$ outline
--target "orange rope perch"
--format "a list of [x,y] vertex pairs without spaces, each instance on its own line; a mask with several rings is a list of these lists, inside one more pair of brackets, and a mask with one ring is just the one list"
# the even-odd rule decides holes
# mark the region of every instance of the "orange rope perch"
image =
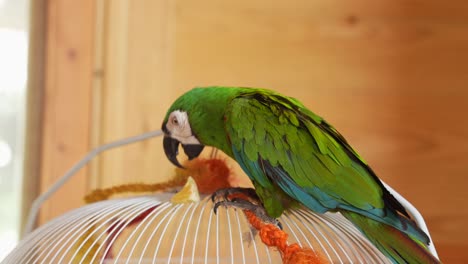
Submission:
[[283,231],[276,226],[272,224],[266,224],[256,217],[256,215],[250,211],[244,209],[244,212],[251,225],[259,231],[260,238],[265,245],[272,247],[276,247],[280,251],[282,258],[284,264],[304,264],[308,263],[313,264],[317,264],[328,263],[326,260],[310,248],[302,248],[296,243],[289,245],[287,244],[288,234]]
[[111,196],[124,193],[131,193],[154,192],[161,191],[181,186],[186,182],[186,178],[178,178],[162,183],[150,184],[138,183],[130,184],[126,184],[115,186],[109,188],[99,189],[93,190],[90,194],[86,195],[84,199],[86,203],[91,203],[95,202],[109,199]]
[[90,194],[86,195],[84,199],[86,203],[91,203],[106,200],[115,195],[126,193],[136,193],[151,192],[166,191],[173,188],[183,186],[187,180],[188,176],[192,176],[195,180],[198,186],[199,192],[203,194],[210,194],[219,189],[233,186],[237,180],[227,165],[225,160],[221,159],[208,159],[198,158],[191,161],[187,161],[184,165],[187,169],[181,169],[177,168],[174,178],[166,182],[153,184],[136,183],[119,185],[107,188],[97,189],[93,190]]

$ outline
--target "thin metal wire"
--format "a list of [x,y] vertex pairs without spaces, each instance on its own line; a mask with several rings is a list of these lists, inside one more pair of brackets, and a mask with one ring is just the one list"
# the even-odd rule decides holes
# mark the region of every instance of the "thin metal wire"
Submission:
[[209,243],[210,239],[210,234],[211,226],[213,215],[214,214],[210,214],[207,227],[206,239],[205,248],[205,264],[209,263],[208,262]]
[[231,224],[230,215],[228,210],[226,210],[226,214],[228,229],[229,234],[228,239],[229,237],[230,252],[231,264],[234,264],[234,258],[233,241],[232,227]]
[[[170,206],[170,204],[168,203],[164,203],[162,204],[158,204],[158,209],[160,210],[154,210],[139,224],[142,226],[144,222],[147,222],[143,229],[138,236],[129,253],[126,264],[129,264],[130,261],[135,249],[138,244],[137,242],[141,240],[141,237],[145,234],[147,229],[151,226],[152,221],[159,215],[166,211]],[[140,264],[144,255],[142,252],[139,262]]]
[[253,229],[249,228],[249,232],[252,245],[254,250],[257,263],[260,263],[259,256],[256,243],[255,241],[255,237],[253,233],[252,234],[252,230]]
[[[156,204],[156,205],[150,201],[150,203],[148,203],[148,207],[144,208],[144,211],[141,212],[145,212],[152,209],[154,209],[146,216],[148,217],[143,218],[140,222],[129,235],[121,247],[115,258],[114,258],[116,263],[118,263],[119,259],[123,253],[124,250],[127,246],[131,240],[137,233],[141,227],[149,220],[152,213],[153,215],[156,211],[155,209],[161,204]],[[139,240],[137,239],[138,240],[134,241],[134,245],[137,245]],[[131,257],[132,253],[133,252],[130,252],[129,257]],[[140,232],[141,235],[145,232]]]
[[[326,228],[324,228],[324,230],[327,234],[327,236],[331,238],[336,238],[332,240],[338,247],[343,254],[344,254],[347,259],[346,263],[352,262],[352,261],[346,250],[343,248],[342,241],[337,235],[337,229],[327,221],[323,221],[325,220],[322,218],[318,218],[322,225],[327,226],[327,227],[336,232],[331,232]],[[338,256],[338,253],[335,247],[332,247],[332,249]]]
[[[337,223],[340,221],[334,221],[334,218],[328,217],[327,220],[328,221],[337,229],[339,233],[343,233],[343,235],[340,235],[340,238],[346,246],[347,249],[357,246],[358,249],[364,250],[359,240],[355,240],[350,232],[346,229],[340,224]],[[362,252],[359,250],[352,250],[350,253],[348,249],[348,252],[354,256],[361,264],[365,258],[361,255]],[[371,259],[369,254],[367,260],[373,260]],[[345,219],[341,219],[342,221],[340,222],[346,221]],[[366,254],[367,254],[367,252],[363,252]]]
[[[332,235],[331,234],[327,229],[323,228],[324,229],[316,229],[323,240],[328,246],[329,248],[335,255],[336,256],[339,263],[345,263],[338,252],[337,253],[337,249],[332,245],[336,241],[332,241],[328,238]],[[318,225],[320,226],[323,224],[323,220],[315,215],[313,215],[312,220],[313,221]]]
[[[51,221],[38,229],[36,233],[32,233],[22,240],[22,241],[26,243],[20,243],[17,248],[26,250],[26,252],[21,252],[20,255],[25,263],[31,263],[33,258],[39,259],[39,255],[37,255],[37,252],[40,252],[40,254],[54,251],[49,248],[54,247],[59,244],[62,240],[60,236],[64,230],[68,232],[71,227],[79,226],[78,222],[82,221],[83,216],[88,214],[97,213],[93,208],[85,207],[77,210],[83,212],[83,215],[65,215],[59,217]],[[97,206],[98,209],[102,208],[102,205]],[[32,250],[27,250],[31,247],[35,248]],[[21,263],[19,262],[12,262],[15,263]]]
[[247,263],[246,262],[246,258],[244,248],[244,243],[242,243],[243,241],[243,235],[240,222],[238,211],[234,211],[234,212],[236,219],[238,230],[239,238],[241,251],[242,255],[242,258],[243,264]]
[[[187,242],[187,239],[188,235],[191,225],[187,224],[186,229],[186,230],[183,241],[182,246],[181,252],[180,263],[183,263],[183,259]],[[196,203],[195,206],[192,207],[192,210],[190,216],[188,220],[188,223],[192,223],[193,216],[200,203]]]
[[200,228],[201,220],[203,215],[205,211],[205,209],[207,205],[207,203],[204,203],[200,213],[199,216],[198,221],[195,227],[194,245],[193,246],[192,251],[192,255],[191,257],[192,261],[191,263],[193,264],[195,259],[195,252],[198,240],[198,235]]
[[295,239],[295,240],[299,241],[297,242],[301,247],[303,246],[301,242],[301,241],[296,234],[296,233],[289,223],[290,219],[288,215],[287,214],[283,214],[280,221],[284,226],[285,227],[289,229],[290,233],[291,234],[292,234]]
[[[78,219],[79,221],[71,226],[61,238],[56,241],[52,249],[45,250],[43,251],[49,253],[44,257],[43,264],[48,258],[49,254],[56,252],[51,258],[51,262],[52,261],[59,257],[59,254],[62,253],[62,259],[65,255],[65,251],[67,253],[76,242],[80,238],[88,231],[93,227],[94,222],[104,218],[108,215],[113,213],[116,208],[117,210],[120,206],[117,204],[114,206],[109,206],[109,208],[102,208],[102,210],[95,211],[94,214],[90,215],[86,217],[82,216]],[[73,243],[69,243],[75,236],[77,238]],[[67,250],[63,250],[66,245],[71,245]],[[60,248],[56,249],[57,245]],[[56,234],[60,234],[58,231]]]
[[[149,237],[147,242],[146,242],[140,257],[140,258],[139,262],[140,264],[144,256],[144,254],[148,248],[156,232],[159,228],[164,222],[166,218],[172,215],[172,212],[177,208],[173,206],[169,206],[168,209],[168,211],[159,222],[155,228],[154,228]],[[153,217],[152,221],[156,218],[154,217]]]
[[[124,222],[128,216],[129,212],[131,212],[133,208],[137,208],[140,204],[146,202],[143,200],[139,200],[135,203],[128,203],[128,206],[123,207],[119,210],[117,215],[112,215],[112,217],[105,218],[103,219],[107,219],[95,228],[91,224],[88,228],[94,228],[80,244],[77,248],[82,248],[91,239],[93,239],[92,243],[84,253],[81,261],[83,261],[91,249],[99,242],[101,238],[104,238],[97,250],[97,253],[104,246],[107,239],[112,236],[112,233],[118,228],[114,228],[116,223],[119,227],[122,224],[121,221]],[[70,244],[71,248],[85,233],[76,238],[74,242]],[[77,249],[70,259],[74,260],[79,251]],[[97,237],[93,238],[93,235],[97,234],[101,229],[101,233]],[[59,258],[59,263],[62,263],[63,259],[65,255],[64,254],[60,260]],[[95,260],[95,255],[91,261],[91,262]],[[66,250],[67,253],[71,250]],[[103,253],[105,256],[106,252]]]
[[288,211],[285,213],[289,215],[291,214],[296,220],[297,221],[291,220],[291,221],[294,226],[298,231],[301,235],[301,236],[306,242],[308,247],[312,249],[313,251],[313,245],[303,230],[299,227],[298,223],[302,224],[303,226],[306,222],[306,219],[303,218],[299,216],[296,212],[292,211]]
[[[105,217],[106,216],[114,211],[110,209],[108,210],[104,209],[100,211],[96,211],[93,215],[92,221],[83,221],[85,218],[81,218],[77,225],[78,229],[74,231],[65,233],[67,234],[61,237],[66,239],[59,241],[54,245],[60,246],[56,252],[54,256],[52,256],[51,261],[53,261],[59,258],[59,253],[63,253],[59,260],[60,262],[65,257],[66,253],[71,251],[72,247],[76,246],[76,244],[81,237],[93,227],[93,222],[102,219],[103,213]],[[43,252],[53,253],[53,250],[47,250]],[[66,245],[70,246],[66,249],[63,249]],[[48,256],[46,256],[42,263],[44,263]],[[75,239],[71,244],[70,242],[74,237]]]
[[[134,220],[141,215],[142,212],[145,212],[153,206],[148,200],[143,203],[134,209],[129,211],[126,217],[122,211],[122,216],[119,217],[120,223],[118,226],[112,225],[113,229],[108,235],[108,236],[97,250],[98,253],[108,238],[113,237],[107,244],[108,244],[105,250],[101,259],[101,262],[103,262],[105,257],[110,250],[113,244],[121,234],[128,226]],[[97,254],[92,258],[91,263],[94,263],[94,261],[97,256]],[[116,227],[121,226],[121,229]],[[88,248],[91,249],[92,247]]]
[[[171,246],[168,254],[168,258],[167,262],[168,264],[171,262],[171,258],[177,241],[177,238],[181,229],[183,225],[184,224],[188,227],[188,223],[184,223],[186,216],[187,216],[187,214],[193,206],[193,203],[190,203],[183,215],[176,230],[176,232],[174,236],[174,239]],[[181,254],[181,258],[183,258],[183,254]],[[161,238],[163,237],[161,234]]]
[[[340,231],[344,235],[340,235],[340,238],[346,246],[345,248],[349,249],[355,247],[355,246],[360,250],[348,250],[350,254],[351,254],[360,262],[358,263],[363,263],[364,258],[365,259],[372,260],[372,258],[367,253],[369,252],[363,252],[364,250],[359,240],[354,239],[351,232],[348,232],[342,225],[337,223],[339,221],[334,221],[333,217],[332,219],[326,219],[335,226],[338,231],[337,235]],[[368,257],[366,258],[362,256],[362,253],[366,254]]]
[[[55,228],[47,228],[50,226],[55,226],[54,223],[50,223],[50,225],[42,227],[42,231],[47,235],[41,237],[39,236],[30,236],[29,239],[23,241],[30,241],[33,246],[34,244],[34,249],[25,252],[25,254],[22,254],[24,259],[26,259],[27,263],[31,263],[34,258],[39,259],[42,254],[49,252],[54,252],[48,248],[54,245],[53,241],[60,240],[55,238],[61,230],[68,230],[70,226],[74,227],[74,223],[78,222],[81,219],[77,216],[71,217],[70,221],[66,221],[58,222],[58,226]],[[19,244],[19,247],[24,248],[28,246]]]
[[77,163],[68,171],[60,178],[45,192],[33,201],[28,217],[27,222],[25,228],[25,233],[28,234],[33,230],[36,219],[40,209],[43,203],[47,200],[62,186],[83,167],[96,156],[102,152],[111,149],[119,147],[151,138],[163,135],[163,133],[161,130],[157,130],[126,138],[109,143],[98,147],[89,152],[86,156]]
[[169,225],[170,224],[172,223],[172,220],[176,215],[179,211],[183,205],[181,204],[177,204],[179,205],[175,205],[172,212],[169,216],[170,216],[166,222],[166,224],[163,229],[159,239],[155,251],[154,249],[153,260],[153,264],[155,264],[156,263],[157,255],[159,252],[160,247],[162,242],[162,237],[163,239],[165,235]]
[[[94,229],[94,230],[98,236],[93,238],[93,233],[89,234],[83,241],[80,246],[80,248],[86,244],[91,243],[86,250],[82,255],[79,264],[81,264],[87,259],[88,255],[92,249],[96,246],[98,246],[95,253],[91,258],[90,263],[95,263],[95,261],[98,256],[98,252],[100,252],[105,246],[107,244],[106,250],[103,251],[102,255],[102,259],[104,259],[108,253],[108,249],[121,231],[125,230],[125,223],[133,214],[137,214],[140,208],[138,203],[134,206],[128,207],[118,213],[118,215],[113,215],[111,221],[109,221],[109,224],[104,225],[102,229],[98,228]],[[72,256],[71,260],[75,260],[76,256]],[[99,229],[101,231],[98,235]],[[111,241],[107,242],[109,238]]]
[[[317,224],[313,218],[308,219],[306,221],[310,223],[310,227],[309,225],[305,225],[305,227],[318,243],[321,249],[318,249],[322,252],[325,253],[325,254],[329,260],[333,260],[333,259],[327,249],[328,248],[324,246],[322,242],[319,238],[316,233],[317,231],[320,235],[321,234],[319,230],[317,229],[311,228],[311,226],[313,227],[317,225]],[[300,214],[302,213],[299,209],[298,213]]]

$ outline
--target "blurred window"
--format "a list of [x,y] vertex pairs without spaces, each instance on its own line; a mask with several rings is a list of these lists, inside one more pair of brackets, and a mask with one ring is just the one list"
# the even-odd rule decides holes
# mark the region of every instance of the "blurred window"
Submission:
[[0,262],[16,244],[18,240],[20,227],[21,193],[25,115],[25,103],[27,66],[29,11],[29,0],[0,0]]

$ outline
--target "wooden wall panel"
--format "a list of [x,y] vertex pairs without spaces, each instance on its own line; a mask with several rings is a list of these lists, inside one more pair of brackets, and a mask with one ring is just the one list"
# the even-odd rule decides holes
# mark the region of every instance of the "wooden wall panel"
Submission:
[[[93,69],[94,9],[94,1],[89,0],[77,2],[73,1],[47,1],[45,69],[42,117],[43,125],[42,129],[41,160],[40,172],[41,180],[40,189],[41,193],[46,190],[73,165],[86,154],[89,149],[89,139],[91,100],[91,88],[93,73]],[[87,190],[87,169],[84,169],[54,195],[42,208],[39,222],[43,223],[67,211],[83,204],[83,195]]]
[[[467,78],[468,58],[468,4],[462,1],[448,3],[433,1],[322,1],[220,1],[214,0],[192,1],[123,1],[98,1],[97,42],[94,70],[86,59],[77,65],[66,52],[68,45],[80,45],[87,55],[94,41],[89,33],[93,19],[89,16],[95,7],[89,1],[82,7],[51,1],[50,21],[58,31],[51,31],[48,60],[56,61],[47,80],[50,93],[63,96],[49,102],[46,126],[44,161],[43,175],[54,175],[71,164],[67,161],[53,167],[51,162],[63,156],[59,142],[74,142],[78,148],[65,148],[75,154],[64,155],[75,162],[90,138],[92,146],[159,128],[167,107],[181,93],[195,86],[218,84],[269,87],[298,98],[337,127],[372,166],[380,177],[400,191],[424,213],[442,258],[446,263],[463,263],[468,261],[468,253],[461,250],[466,247],[468,212],[463,205],[468,199],[463,195],[468,171],[468,123],[464,121],[468,100]],[[106,187],[121,183],[163,181],[173,169],[163,155],[160,138],[105,153],[93,164],[90,180],[81,181],[75,186]],[[68,10],[86,11],[82,21],[70,23],[56,16]],[[64,115],[58,111],[68,107],[77,110],[76,101],[85,102],[80,105],[81,119],[70,121],[73,112]],[[79,187],[69,202],[75,205],[85,188]],[[67,123],[78,127],[55,134],[50,134]],[[93,91],[87,89],[93,70],[95,74]],[[58,89],[63,86],[76,88],[64,94]],[[90,113],[94,126],[86,127]],[[53,120],[61,120],[60,126]]]
[[[171,52],[172,48],[171,39],[173,18],[171,16],[170,1],[106,1],[103,7],[104,16],[103,31],[105,37],[102,42],[102,67],[101,84],[98,88],[100,97],[96,105],[99,109],[99,127],[93,128],[94,145],[98,145],[115,140],[153,130],[160,129],[163,116],[170,101],[178,94],[172,91],[169,84],[171,73]],[[105,187],[117,184],[131,182],[150,182],[166,180],[172,169],[167,163],[162,148],[161,140],[156,139],[105,152],[93,166],[94,176],[90,186],[97,187]]]

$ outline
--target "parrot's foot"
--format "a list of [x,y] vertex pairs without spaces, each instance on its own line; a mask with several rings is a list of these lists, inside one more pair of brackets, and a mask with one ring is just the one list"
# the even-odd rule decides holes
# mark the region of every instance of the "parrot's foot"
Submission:
[[280,222],[276,219],[269,216],[266,211],[264,207],[261,205],[253,203],[250,201],[239,198],[232,198],[234,199],[216,202],[213,209],[215,214],[217,213],[217,210],[219,206],[238,208],[238,209],[247,210],[255,214],[255,216],[259,219],[264,223],[267,223],[275,225],[282,230],[282,226]]
[[220,189],[213,193],[211,197],[212,201],[214,202],[217,200],[224,200],[229,201],[233,199],[233,198],[237,198],[239,197],[252,202],[256,204],[261,204],[260,200],[255,191],[253,188],[234,187],[232,188],[228,188]]

